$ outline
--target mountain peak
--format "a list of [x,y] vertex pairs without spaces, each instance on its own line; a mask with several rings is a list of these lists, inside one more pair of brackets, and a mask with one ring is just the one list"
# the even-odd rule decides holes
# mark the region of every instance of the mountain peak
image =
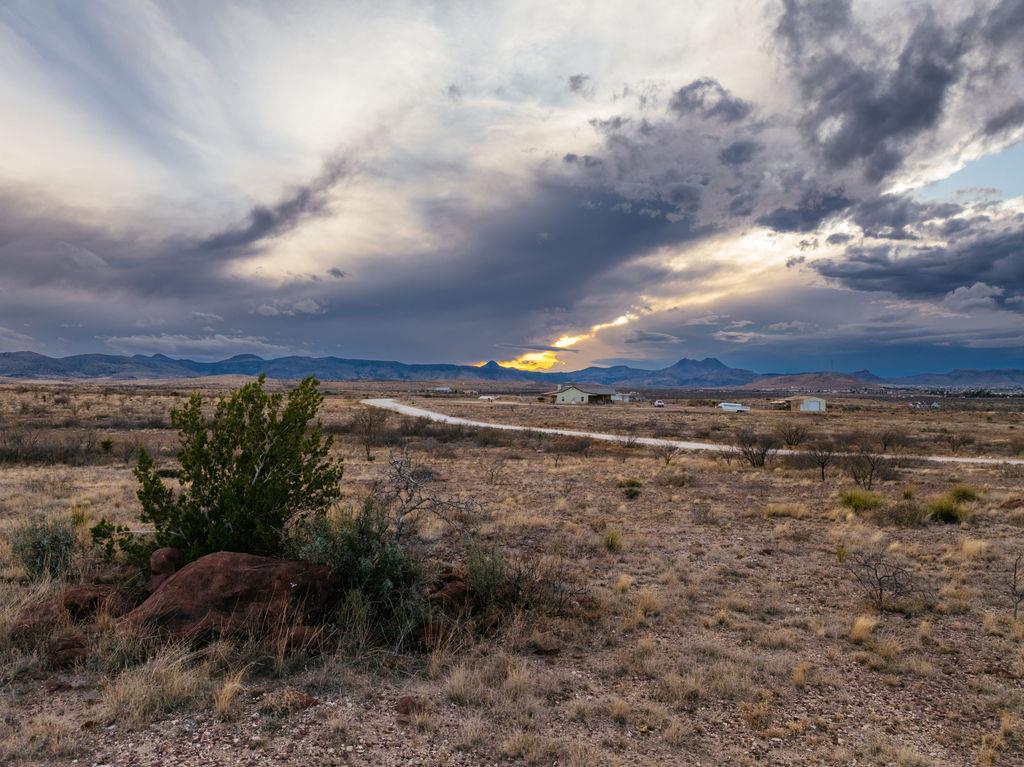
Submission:
[[483,369],[492,370],[501,369],[505,369],[500,364],[493,360],[491,360],[479,367]]

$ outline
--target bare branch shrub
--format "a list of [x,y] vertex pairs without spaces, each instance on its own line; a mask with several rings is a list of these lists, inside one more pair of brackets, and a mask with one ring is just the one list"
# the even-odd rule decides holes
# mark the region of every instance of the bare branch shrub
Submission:
[[763,467],[778,450],[778,442],[772,434],[758,433],[748,430],[738,430],[734,436],[734,445],[738,453],[753,467]]
[[371,447],[378,444],[388,418],[388,412],[379,408],[364,406],[353,417],[351,423],[351,432],[357,436],[365,451],[366,460],[374,460],[371,451]]
[[875,449],[876,442],[871,435],[854,434],[848,437],[849,442],[848,453],[845,457],[844,462],[845,467],[850,476],[857,485],[868,490],[872,489],[876,481],[894,476],[892,460],[887,456]]
[[929,596],[930,590],[905,564],[880,552],[854,554],[846,564],[846,568],[863,592],[865,596],[877,610],[894,609],[903,601],[914,597],[921,598]]
[[975,442],[974,437],[966,432],[959,431],[945,435],[945,441],[952,453],[957,453],[963,448]]
[[657,459],[664,461],[665,466],[669,465],[674,457],[679,453],[679,449],[672,445],[664,444],[666,445],[656,445],[653,449],[653,453]]
[[1019,553],[1015,558],[1011,574],[1008,585],[1008,589],[1013,607],[1013,614],[1014,620],[1017,620],[1020,606],[1024,600],[1024,553]]
[[808,451],[808,455],[813,465],[819,469],[822,483],[826,478],[826,469],[834,463],[837,459],[837,450],[834,443],[826,441],[822,441],[812,444]]
[[410,524],[423,514],[433,515],[452,527],[461,529],[479,513],[479,504],[475,498],[459,499],[439,496],[430,491],[429,484],[434,478],[433,472],[427,467],[417,466],[407,453],[389,455],[388,468],[383,478],[374,484],[373,497],[387,511],[394,524],[396,538],[400,539],[407,536]]
[[807,427],[798,423],[788,423],[780,426],[777,430],[778,438],[789,448],[794,448],[799,446],[806,441],[810,433]]

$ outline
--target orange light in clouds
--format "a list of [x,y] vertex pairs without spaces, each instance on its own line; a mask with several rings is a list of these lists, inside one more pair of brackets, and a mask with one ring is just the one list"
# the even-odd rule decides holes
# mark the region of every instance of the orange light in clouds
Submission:
[[[546,350],[525,353],[512,360],[499,362],[501,366],[522,370],[536,371],[549,369],[557,364],[563,364],[557,355],[556,351]],[[628,313],[618,317],[610,322],[597,324],[591,327],[589,331],[583,334],[562,336],[552,342],[552,346],[561,349],[569,348],[582,341],[590,339],[599,332],[607,328],[624,325],[636,319],[637,315]]]

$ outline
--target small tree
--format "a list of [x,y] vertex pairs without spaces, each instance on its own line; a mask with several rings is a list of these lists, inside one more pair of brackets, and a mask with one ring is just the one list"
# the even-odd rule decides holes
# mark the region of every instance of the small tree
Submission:
[[891,427],[883,430],[878,437],[878,442],[881,453],[898,453],[908,444],[909,440],[905,431],[899,428]]
[[364,448],[367,461],[374,459],[370,449],[377,441],[379,435],[387,421],[388,413],[382,409],[365,406],[352,418],[352,431],[356,434]]
[[845,459],[845,466],[851,477],[858,486],[871,490],[877,480],[882,479],[887,473],[891,474],[892,463],[889,458],[875,449],[875,441],[870,435],[856,434],[849,437],[849,443],[848,454]]
[[968,433],[960,431],[946,435],[945,439],[952,453],[957,453],[963,448],[974,443],[974,437]]
[[1015,621],[1018,618],[1020,605],[1024,602],[1024,552],[1016,555],[1008,584],[1008,589],[1013,608],[1013,617]]
[[809,449],[808,453],[814,465],[818,467],[820,471],[821,481],[824,482],[826,478],[826,469],[835,462],[837,455],[836,447],[833,443],[824,441],[813,444]]
[[282,553],[285,525],[295,514],[323,512],[340,498],[341,462],[329,457],[332,440],[322,434],[319,422],[311,426],[322,401],[315,377],[305,378],[285,399],[281,393],[266,393],[263,375],[218,402],[210,421],[203,414],[203,397],[196,392],[181,409],[171,409],[171,424],[179,431],[180,491],[176,492],[162,482],[147,451],[140,447],[135,473],[139,485],[137,495],[142,505],[141,520],[154,523],[156,544],[182,548],[190,559],[219,550],[271,555]]
[[679,454],[679,448],[673,445],[667,444],[659,444],[654,447],[653,450],[654,455],[660,460],[664,461],[665,466],[669,465],[674,457]]

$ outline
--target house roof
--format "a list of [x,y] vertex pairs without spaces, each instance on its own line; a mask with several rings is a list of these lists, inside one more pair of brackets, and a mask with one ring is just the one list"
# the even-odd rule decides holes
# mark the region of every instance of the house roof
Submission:
[[574,388],[587,394],[600,395],[611,395],[617,393],[615,388],[609,386],[597,384],[570,384],[565,385],[561,389],[547,393],[553,395],[559,393],[571,388]]

